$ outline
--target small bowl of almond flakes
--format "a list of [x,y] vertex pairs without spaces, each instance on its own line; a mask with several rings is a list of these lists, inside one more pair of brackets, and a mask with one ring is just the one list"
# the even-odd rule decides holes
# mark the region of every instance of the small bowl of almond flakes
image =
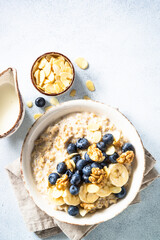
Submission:
[[36,59],[32,66],[31,71],[31,79],[34,86],[37,90],[43,94],[51,96],[57,96],[66,92],[72,85],[74,81],[75,77],[75,72],[74,67],[72,63],[67,57],[60,53],[54,52],[49,52],[42,55]]

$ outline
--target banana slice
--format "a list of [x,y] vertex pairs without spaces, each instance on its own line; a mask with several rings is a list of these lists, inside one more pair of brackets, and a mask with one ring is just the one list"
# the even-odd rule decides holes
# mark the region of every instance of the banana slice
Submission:
[[94,193],[88,193],[87,190],[88,185],[86,184],[85,184],[81,186],[80,189],[79,193],[79,197],[82,202],[89,203],[93,203],[100,197]]
[[117,193],[121,192],[121,187],[117,187],[114,186],[110,187],[111,192],[113,193]]
[[65,204],[63,197],[58,197],[60,198],[53,198],[51,199],[51,203],[55,204],[56,205],[61,205]]
[[62,196],[63,196],[64,191],[63,190],[59,190],[55,187],[54,187],[51,195],[52,195],[53,198],[58,198]]
[[80,199],[78,195],[72,195],[67,188],[64,192],[63,196],[64,200],[64,201],[66,204],[76,206],[80,204]]
[[99,190],[96,194],[100,197],[106,197],[110,195],[112,193],[109,187],[107,186],[105,186]]
[[126,167],[122,164],[116,163],[118,164],[110,164],[110,167],[109,165],[110,172],[109,179],[112,184],[117,187],[121,187],[126,184],[129,178],[129,174]]
[[100,187],[98,185],[94,184],[88,184],[87,188],[87,192],[90,193],[95,193],[99,191]]

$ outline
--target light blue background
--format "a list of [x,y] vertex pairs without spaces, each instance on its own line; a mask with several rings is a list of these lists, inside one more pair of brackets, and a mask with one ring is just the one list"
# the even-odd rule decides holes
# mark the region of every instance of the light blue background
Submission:
[[[119,108],[133,123],[139,132],[145,146],[157,160],[156,168],[160,170],[160,64],[160,1],[150,0],[129,0],[78,0],[74,1],[66,0],[37,0],[33,1],[29,0],[0,0],[0,72],[11,66],[17,69],[20,89],[25,102],[34,99],[40,95],[33,87],[30,80],[30,72],[31,66],[36,57],[48,51],[58,51],[65,54],[74,62],[75,58],[81,56],[87,58],[90,67],[84,71],[75,66],[76,72],[76,80],[74,86],[78,91],[75,99],[87,94],[93,99],[98,100]],[[100,225],[84,239],[135,240],[160,240],[160,206],[159,201],[160,193],[160,178],[140,194],[142,198],[141,203],[130,207],[114,219]],[[27,109],[24,121],[19,130],[12,136],[0,141],[0,240],[22,240],[39,239],[32,233],[28,232],[24,224],[12,189],[4,167],[19,156],[22,143],[28,129],[34,121],[33,114],[40,111],[35,106],[31,109]],[[92,94],[85,89],[85,82],[89,78],[95,83],[96,91]],[[60,102],[70,100],[69,93],[58,98]],[[49,239],[61,240],[67,239],[63,233]]]

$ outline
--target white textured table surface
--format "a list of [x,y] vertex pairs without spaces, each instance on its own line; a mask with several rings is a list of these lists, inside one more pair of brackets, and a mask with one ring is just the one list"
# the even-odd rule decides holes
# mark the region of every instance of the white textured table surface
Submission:
[[[99,0],[79,0],[75,1],[65,0],[45,0],[25,1],[21,0],[9,1],[0,0],[0,72],[11,66],[17,69],[20,89],[25,101],[34,99],[40,95],[33,87],[30,80],[30,67],[37,56],[48,51],[58,51],[65,54],[74,62],[76,57],[83,56],[89,61],[89,68],[84,71],[75,66],[76,72],[76,80],[74,86],[77,90],[77,99],[87,94],[92,98],[117,107],[133,122],[140,134],[145,146],[157,160],[156,168],[160,170],[160,104],[160,1],[148,0],[117,1]],[[142,203],[130,207],[117,217],[99,226],[84,239],[133,240],[156,240],[160,239],[160,205],[159,201],[160,179],[158,179],[147,189],[142,192]],[[4,167],[19,156],[22,143],[28,129],[33,122],[33,114],[39,111],[35,106],[31,109],[26,109],[25,119],[19,130],[12,136],[0,141],[0,240],[20,240],[39,239],[34,234],[28,232],[22,220],[13,191]],[[94,81],[96,88],[95,93],[89,93],[85,87],[85,82],[88,78]],[[59,98],[60,102],[71,100],[69,93]],[[66,239],[65,234],[60,234],[51,239]]]

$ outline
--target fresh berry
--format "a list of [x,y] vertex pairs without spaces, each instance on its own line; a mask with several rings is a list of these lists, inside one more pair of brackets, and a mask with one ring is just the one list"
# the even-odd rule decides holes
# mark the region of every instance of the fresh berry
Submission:
[[60,162],[57,166],[57,172],[60,174],[64,174],[66,172],[67,168],[65,163],[64,162]]
[[76,165],[77,161],[81,159],[81,156],[79,154],[74,156],[73,155],[72,159]]
[[78,139],[78,140],[76,144],[77,148],[82,149],[87,149],[89,147],[89,143],[87,139],[85,138],[82,138]]
[[81,159],[76,163],[76,167],[78,170],[82,170],[85,165],[87,165],[87,161],[82,159]]
[[71,143],[70,143],[67,148],[67,152],[70,154],[75,153],[77,152],[77,148],[75,144]]
[[37,99],[36,97],[35,104],[38,108],[39,107],[44,107],[44,106],[46,102],[44,98],[42,97],[38,97]]
[[71,176],[72,178],[73,172],[69,169],[68,169],[65,174],[67,174],[70,180]]
[[53,185],[56,184],[57,179],[61,177],[56,173],[51,173],[48,178],[48,181],[51,182],[49,183]]
[[98,168],[102,169],[102,167],[100,163],[95,162],[91,164],[91,168]]
[[82,175],[82,170],[76,170],[74,174]]
[[106,147],[106,144],[105,143],[101,141],[102,142],[98,142],[97,145],[97,149],[98,147],[101,151],[105,151]]
[[81,181],[81,176],[78,174],[73,174],[71,178],[70,183],[73,185],[78,185]]
[[114,139],[112,134],[105,134],[103,137],[103,142],[107,145],[108,145],[112,144]]
[[125,143],[122,147],[122,152],[131,151],[135,152],[135,150],[134,146],[130,143]]
[[119,156],[117,152],[113,153],[115,154],[109,156],[109,161],[112,163],[116,163],[117,161],[116,160]]
[[82,170],[83,175],[85,175],[89,176],[91,172],[92,167],[91,166],[89,163],[88,165],[84,166],[84,168]]
[[89,178],[89,176],[83,175],[82,176],[82,180],[86,183],[90,183]]
[[93,162],[90,158],[88,154],[87,155],[87,151],[84,155],[85,160],[89,163]]
[[102,152],[104,157],[105,157],[104,161],[108,161],[109,157],[105,152]]
[[127,192],[126,191],[125,187],[122,186],[122,189],[120,193],[115,194],[115,196],[119,198],[120,199],[124,198],[125,197]]
[[69,189],[70,193],[73,195],[77,195],[79,192],[79,187],[74,185],[71,185]]
[[101,162],[101,167],[104,168],[102,167],[107,166],[108,168],[109,163],[108,162],[104,160],[105,161]]
[[79,208],[76,206],[72,206],[72,205],[68,207],[68,214],[72,216],[75,216],[79,214]]

